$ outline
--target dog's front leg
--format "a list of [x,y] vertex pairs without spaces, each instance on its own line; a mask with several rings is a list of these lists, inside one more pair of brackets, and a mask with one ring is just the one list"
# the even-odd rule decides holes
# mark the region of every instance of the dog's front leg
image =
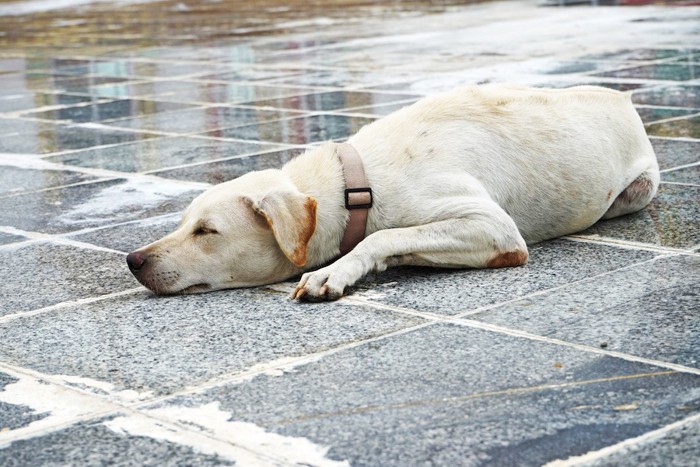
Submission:
[[443,267],[469,267],[476,268],[517,266],[526,263],[528,256],[527,247],[514,222],[498,205],[489,201],[469,202],[470,212],[461,211],[459,218],[438,221],[418,226],[377,231],[366,238],[349,253],[328,266],[313,272],[304,274],[294,292],[292,298],[314,301],[335,300],[341,297],[346,287],[351,286],[372,270],[383,271],[389,266],[404,265],[425,265]]

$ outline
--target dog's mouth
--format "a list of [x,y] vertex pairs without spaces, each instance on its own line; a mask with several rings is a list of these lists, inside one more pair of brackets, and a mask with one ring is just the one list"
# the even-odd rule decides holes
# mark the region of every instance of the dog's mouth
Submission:
[[184,288],[178,293],[182,294],[186,294],[201,293],[207,291],[211,289],[211,285],[206,283],[199,283],[201,284],[197,284]]

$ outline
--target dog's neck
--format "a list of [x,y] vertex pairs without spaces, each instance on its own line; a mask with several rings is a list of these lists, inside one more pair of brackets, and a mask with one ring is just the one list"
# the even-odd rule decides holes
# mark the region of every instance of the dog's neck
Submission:
[[349,213],[344,204],[345,179],[342,166],[337,154],[338,145],[334,143],[328,143],[311,150],[295,158],[285,165],[282,170],[298,188],[301,192],[314,197],[317,201],[317,221],[316,228],[308,247],[307,263],[303,268],[308,269],[326,263],[340,254],[340,246],[349,218]]

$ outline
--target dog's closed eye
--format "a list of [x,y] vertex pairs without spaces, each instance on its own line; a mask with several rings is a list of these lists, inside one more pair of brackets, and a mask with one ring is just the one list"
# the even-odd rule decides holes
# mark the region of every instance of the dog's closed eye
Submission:
[[208,226],[202,225],[203,226],[198,226],[193,232],[194,237],[195,236],[201,236],[205,235],[218,234],[217,230]]

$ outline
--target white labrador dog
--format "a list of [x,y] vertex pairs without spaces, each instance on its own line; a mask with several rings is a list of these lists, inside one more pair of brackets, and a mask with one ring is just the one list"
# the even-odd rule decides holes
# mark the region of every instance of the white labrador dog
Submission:
[[[656,193],[660,174],[654,151],[628,95],[604,88],[585,86],[559,90],[493,85],[466,87],[425,99],[364,127],[344,145],[328,143],[295,158],[279,170],[256,171],[206,190],[188,206],[176,231],[126,257],[131,271],[144,286],[159,294],[189,293],[276,283],[328,263],[322,268],[304,274],[292,297],[310,300],[334,300],[371,270],[381,271],[395,265],[480,268],[520,266],[528,262],[528,244],[580,231],[600,220],[638,211],[648,204]],[[366,224],[360,224],[359,244],[342,257],[340,245],[353,209],[346,209],[346,195],[352,203],[369,204],[369,190],[344,191],[351,170],[341,164],[340,152],[359,153],[374,204],[365,207]]]

